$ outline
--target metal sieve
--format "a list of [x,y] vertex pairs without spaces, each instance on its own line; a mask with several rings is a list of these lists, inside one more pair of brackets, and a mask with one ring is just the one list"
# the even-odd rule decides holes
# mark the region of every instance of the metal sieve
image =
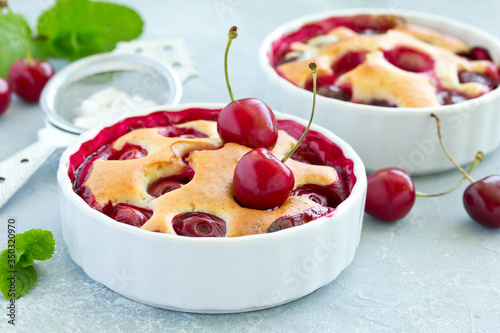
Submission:
[[88,57],[74,63],[63,69],[51,80],[43,90],[40,102],[45,117],[49,123],[58,128],[72,133],[79,134],[86,130],[73,124],[73,120],[78,116],[78,107],[82,101],[94,93],[108,87],[113,87],[131,95],[140,95],[145,99],[153,101],[156,105],[177,104],[180,100],[182,92],[182,85],[172,69],[153,60],[142,56],[115,54],[103,54]]

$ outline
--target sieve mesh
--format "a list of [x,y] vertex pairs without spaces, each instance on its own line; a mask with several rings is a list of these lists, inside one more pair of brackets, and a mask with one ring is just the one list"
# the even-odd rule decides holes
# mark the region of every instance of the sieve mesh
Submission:
[[79,134],[86,129],[73,125],[73,120],[78,116],[81,102],[94,93],[109,87],[113,87],[130,95],[138,94],[145,99],[150,100],[159,105],[179,103],[182,86],[175,74],[168,66],[161,65],[153,60],[144,57],[132,55],[108,54],[103,54],[86,58],[71,64],[57,73],[46,86],[41,96],[41,105],[47,120],[55,126],[66,131]]

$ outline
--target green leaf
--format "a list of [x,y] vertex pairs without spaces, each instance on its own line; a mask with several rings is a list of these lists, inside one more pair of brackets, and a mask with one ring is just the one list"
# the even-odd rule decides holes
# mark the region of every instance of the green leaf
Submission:
[[33,260],[45,260],[51,258],[55,249],[55,239],[50,231],[38,229],[33,229],[15,236],[16,251],[17,257],[17,263],[23,267],[31,266],[33,264]]
[[0,76],[6,78],[9,67],[15,60],[26,57],[26,52],[23,40],[27,41],[31,51],[31,54],[35,57],[44,59],[45,58],[38,48],[36,44],[31,37],[31,30],[25,19],[20,15],[15,14],[13,15],[5,11],[0,11]]
[[23,267],[21,265],[9,263],[9,259],[7,250],[5,250],[0,253],[0,289],[6,300],[17,299],[24,295],[34,284],[37,279],[37,273],[33,266]]
[[137,12],[125,6],[112,3],[100,2],[95,2],[88,0],[58,0],[53,8],[49,9],[40,16],[37,27],[37,31],[42,49],[50,56],[69,58],[73,60],[96,53],[113,51],[118,41],[128,41],[136,38],[142,33],[143,21]]
[[16,299],[24,295],[34,284],[37,279],[37,273],[33,266],[33,260],[45,260],[51,258],[54,252],[55,246],[55,242],[52,232],[39,229],[33,229],[17,235],[13,238],[13,242],[9,241],[9,248],[0,253],[0,290],[7,300]]

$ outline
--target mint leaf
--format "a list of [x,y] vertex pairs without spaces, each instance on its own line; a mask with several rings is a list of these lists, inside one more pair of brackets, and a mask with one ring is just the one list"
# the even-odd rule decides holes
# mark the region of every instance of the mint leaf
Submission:
[[54,252],[55,246],[55,241],[51,232],[46,230],[37,229],[33,229],[15,236],[15,240],[17,259],[16,263],[17,263],[23,267],[31,266],[33,264],[33,260],[40,260],[42,261],[51,258]]
[[142,33],[143,21],[137,12],[125,6],[112,3],[100,2],[95,2],[88,0],[58,0],[53,8],[49,9],[40,16],[37,27],[37,32],[41,41],[39,45],[47,55],[51,56],[68,58],[72,60],[97,53],[113,51],[118,41],[128,41],[136,38]]
[[[33,56],[39,58],[45,58],[38,48],[36,44],[31,37],[31,30],[25,19],[20,15],[15,14],[13,15],[5,11],[0,11],[0,76],[6,78],[9,67],[15,60],[26,57],[26,53],[23,39],[27,41]],[[17,24],[19,24],[20,29],[19,29]]]
[[0,253],[0,289],[6,300],[17,299],[24,295],[34,284],[37,279],[37,274],[33,266],[23,267],[18,264],[12,264],[13,259],[9,259],[9,254],[6,249]]
[[33,264],[33,260],[45,260],[50,258],[53,254],[55,246],[55,241],[51,232],[39,229],[33,229],[17,235],[14,238],[14,242],[9,241],[9,248],[0,253],[0,290],[7,300],[16,299],[24,295],[34,284],[37,279],[37,274]]

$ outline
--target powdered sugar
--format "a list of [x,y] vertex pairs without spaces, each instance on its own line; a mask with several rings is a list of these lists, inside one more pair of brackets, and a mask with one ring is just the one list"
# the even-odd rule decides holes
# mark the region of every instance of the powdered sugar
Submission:
[[79,116],[73,120],[74,125],[86,129],[96,126],[105,121],[112,119],[129,115],[133,112],[152,107],[156,105],[155,102],[144,98],[138,94],[130,95],[113,87],[110,87],[97,91],[81,102],[76,111]]

